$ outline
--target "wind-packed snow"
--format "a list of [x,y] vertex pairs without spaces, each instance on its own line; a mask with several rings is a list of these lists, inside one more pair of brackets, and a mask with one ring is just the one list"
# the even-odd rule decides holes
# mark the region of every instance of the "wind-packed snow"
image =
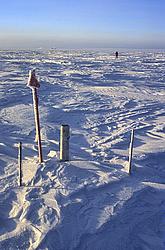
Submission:
[[[26,249],[49,250],[165,250],[165,245],[165,51],[155,51],[119,50],[119,58],[115,59],[114,50],[38,50],[34,51],[0,51],[0,250]],[[37,145],[35,141],[35,128],[31,89],[26,87],[29,70],[35,69],[40,81],[39,98],[39,104],[44,164],[38,164],[38,158]],[[71,127],[70,148],[70,162],[59,162],[59,133],[61,124],[67,124]],[[18,187],[18,165],[17,160],[18,144],[21,140],[23,144],[23,187]],[[128,152],[130,140],[130,133],[134,127],[135,133],[132,174],[128,176]]]

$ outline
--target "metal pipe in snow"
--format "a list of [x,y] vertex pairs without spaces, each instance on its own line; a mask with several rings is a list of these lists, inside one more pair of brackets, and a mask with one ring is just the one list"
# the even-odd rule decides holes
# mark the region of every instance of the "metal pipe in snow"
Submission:
[[132,129],[131,133],[131,137],[129,150],[129,154],[128,169],[128,173],[131,174],[132,166],[133,151],[134,136],[134,129]]
[[19,186],[22,186],[22,142],[20,142],[18,146],[18,159],[19,173],[19,178],[18,182]]

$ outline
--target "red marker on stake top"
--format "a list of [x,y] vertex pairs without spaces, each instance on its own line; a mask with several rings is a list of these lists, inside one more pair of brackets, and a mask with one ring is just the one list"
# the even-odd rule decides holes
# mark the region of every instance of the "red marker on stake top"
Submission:
[[40,86],[40,85],[36,77],[35,73],[35,69],[31,70],[30,69],[29,74],[28,82],[27,86],[33,89],[36,88],[38,89]]

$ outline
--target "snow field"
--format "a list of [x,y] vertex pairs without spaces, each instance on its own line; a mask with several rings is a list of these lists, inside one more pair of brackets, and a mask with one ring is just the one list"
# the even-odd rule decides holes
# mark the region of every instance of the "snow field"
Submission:
[[[59,50],[39,51],[1,51],[0,62],[0,133],[0,226],[0,249],[28,249],[71,250],[75,249],[98,250],[132,250],[139,249],[148,250],[165,249],[165,222],[164,218],[165,204],[165,185],[164,181],[165,173],[164,169],[165,161],[165,113],[164,109],[165,99],[165,56],[164,51],[119,51],[119,59],[116,60],[111,50]],[[31,90],[26,86],[28,70],[36,67],[36,72],[40,79],[39,102],[44,163],[38,164],[33,111]],[[69,124],[71,128],[70,148],[71,162],[59,163],[59,130],[61,124]],[[128,151],[131,128],[135,129],[133,172],[130,177],[127,173]],[[23,141],[23,187],[18,187],[17,145],[19,141]]]

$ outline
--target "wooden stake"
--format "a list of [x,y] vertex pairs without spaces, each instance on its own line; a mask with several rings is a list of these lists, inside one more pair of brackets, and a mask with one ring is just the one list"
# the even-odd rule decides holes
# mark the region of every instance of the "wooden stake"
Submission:
[[18,182],[19,186],[22,186],[22,142],[20,142],[18,146],[18,159],[19,173],[19,178]]
[[60,135],[60,161],[69,161],[69,141],[70,135],[69,130],[70,130],[68,125],[63,125],[61,126]]
[[38,146],[39,162],[41,163],[43,162],[42,149],[41,141],[40,126],[39,116],[38,103],[37,89],[35,88],[32,89],[33,97],[33,102],[34,108],[35,120],[36,130],[36,134],[38,145]]
[[131,134],[131,138],[129,150],[129,156],[128,169],[128,173],[131,174],[132,167],[132,163],[133,149],[134,135],[134,129],[132,129]]

